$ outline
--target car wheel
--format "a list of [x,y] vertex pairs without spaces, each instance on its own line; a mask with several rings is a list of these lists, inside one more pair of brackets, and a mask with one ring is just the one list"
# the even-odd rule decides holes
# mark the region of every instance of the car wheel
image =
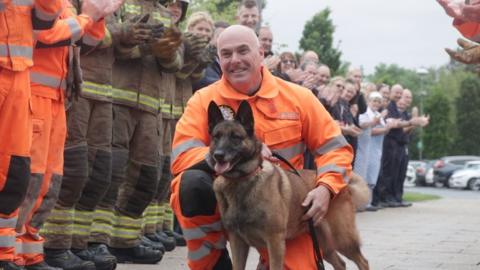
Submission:
[[444,183],[434,180],[434,181],[433,185],[438,188],[440,188],[444,187]]
[[476,191],[479,191],[480,189],[480,179],[476,178],[472,178],[474,179],[470,179],[468,183],[468,189]]

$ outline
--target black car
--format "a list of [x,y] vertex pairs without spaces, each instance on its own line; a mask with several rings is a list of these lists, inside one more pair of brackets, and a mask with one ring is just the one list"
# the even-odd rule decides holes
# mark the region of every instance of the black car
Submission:
[[433,167],[434,181],[434,185],[438,187],[442,187],[444,186],[448,187],[448,180],[455,170],[463,168],[466,162],[476,160],[480,160],[480,156],[447,156],[439,159],[434,163]]

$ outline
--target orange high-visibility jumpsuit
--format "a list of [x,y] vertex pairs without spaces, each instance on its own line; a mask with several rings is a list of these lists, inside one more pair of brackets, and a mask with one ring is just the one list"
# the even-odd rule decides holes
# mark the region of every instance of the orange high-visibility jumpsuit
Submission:
[[[260,90],[254,96],[248,96],[235,91],[224,77],[218,82],[196,92],[189,101],[183,115],[177,124],[172,151],[172,172],[176,177],[172,183],[171,204],[182,228],[187,242],[189,268],[197,270],[213,269],[225,249],[225,237],[221,227],[218,209],[205,211],[206,205],[212,205],[208,199],[208,194],[198,194],[198,190],[206,190],[204,186],[194,191],[184,183],[189,181],[181,177],[186,174],[193,165],[197,169],[208,152],[208,146],[210,142],[208,131],[208,105],[213,100],[219,105],[225,115],[234,113],[242,100],[248,101],[252,108],[255,120],[255,135],[270,148],[285,157],[298,169],[303,168],[303,153],[307,147],[315,156],[318,184],[326,186],[334,195],[347,185],[344,180],[348,177],[351,170],[352,150],[342,135],[338,126],[319,102],[308,89],[284,81],[271,75],[267,69],[263,68],[263,78]],[[294,239],[287,241],[285,261],[285,269],[298,270],[316,269],[315,260],[311,239],[308,234],[303,234]],[[265,250],[259,250],[263,260],[268,261]],[[202,197],[197,202],[191,195]]]
[[63,170],[63,154],[66,135],[66,121],[64,101],[64,94],[67,84],[66,80],[68,69],[70,45],[78,41],[84,34],[89,35],[89,30],[104,29],[104,20],[94,24],[90,17],[82,14],[77,16],[75,10],[68,1],[64,0],[66,7],[54,27],[49,30],[41,31],[36,37],[37,43],[33,53],[34,65],[31,70],[30,75],[32,96],[31,101],[33,128],[33,132],[31,152],[31,176],[26,198],[20,208],[17,226],[17,255],[15,261],[16,265],[33,265],[44,261],[43,246],[44,240],[39,234],[39,230],[56,203],[61,185]]
[[62,0],[43,0],[19,1],[5,0],[0,2],[0,148],[0,261],[13,261],[15,252],[15,226],[17,221],[18,209],[26,194],[30,174],[30,170],[31,120],[29,100],[31,95],[30,88],[29,69],[32,65],[33,41],[33,30],[38,30],[51,28],[62,9]]

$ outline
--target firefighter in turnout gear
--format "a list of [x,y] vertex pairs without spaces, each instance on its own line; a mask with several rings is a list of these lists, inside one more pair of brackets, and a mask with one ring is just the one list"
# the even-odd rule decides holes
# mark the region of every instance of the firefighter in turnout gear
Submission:
[[[115,46],[115,62],[113,66],[113,128],[112,151],[112,183],[106,195],[100,204],[107,209],[103,214],[113,217],[112,229],[94,237],[93,241],[109,242],[110,250],[117,258],[118,262],[155,263],[161,260],[163,252],[140,244],[143,212],[151,201],[157,188],[159,159],[158,146],[161,134],[158,121],[162,94],[160,68],[176,72],[182,64],[179,48],[181,44],[181,33],[171,25],[169,14],[156,0],[127,0],[118,14],[118,21],[122,26],[118,36],[118,42]],[[99,220],[96,216],[94,227]]]

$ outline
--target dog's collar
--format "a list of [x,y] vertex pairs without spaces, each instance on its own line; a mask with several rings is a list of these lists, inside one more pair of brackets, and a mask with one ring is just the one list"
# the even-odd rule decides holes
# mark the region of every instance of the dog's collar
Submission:
[[228,180],[241,181],[248,179],[253,176],[257,175],[262,169],[262,167],[261,165],[256,168],[256,169],[249,173],[243,176],[237,177],[229,177],[223,176],[224,178]]

